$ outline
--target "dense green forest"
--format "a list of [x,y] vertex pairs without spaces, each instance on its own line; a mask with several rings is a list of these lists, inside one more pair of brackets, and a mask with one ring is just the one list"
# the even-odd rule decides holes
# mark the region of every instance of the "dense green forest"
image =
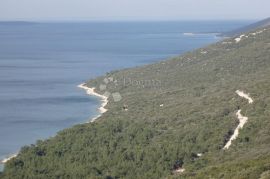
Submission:
[[[95,179],[138,178],[142,179],[173,178],[212,178],[241,179],[270,178],[270,77],[270,27],[260,33],[251,32],[237,43],[234,38],[229,38],[215,44],[185,54],[180,56],[153,64],[135,68],[111,72],[102,77],[87,82],[88,86],[97,88],[97,92],[104,93],[97,87],[104,84],[104,79],[111,77],[118,82],[107,84],[107,90],[111,92],[119,92],[123,99],[116,103],[110,95],[107,107],[109,110],[93,123],[81,124],[60,132],[54,137],[44,141],[39,141],[34,145],[23,147],[17,157],[9,161],[0,177],[4,179],[45,179],[49,178],[62,179]],[[240,132],[239,136],[228,150],[222,149],[238,123],[235,112],[241,108],[244,116],[249,116],[248,122]],[[254,100],[252,106],[234,92],[238,89],[250,94]],[[174,170],[181,167],[186,170],[182,173],[178,173]]]

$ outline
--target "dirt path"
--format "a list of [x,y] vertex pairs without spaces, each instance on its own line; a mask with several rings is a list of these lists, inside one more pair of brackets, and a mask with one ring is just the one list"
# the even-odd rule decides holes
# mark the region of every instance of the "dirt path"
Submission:
[[237,90],[236,92],[239,96],[244,98],[248,100],[249,104],[252,104],[254,102],[253,99],[249,96],[250,95],[243,92],[244,91]]
[[[243,116],[241,113],[241,109],[237,111],[236,115],[239,120],[239,123],[236,129],[235,129],[233,134],[229,140],[226,144],[223,149],[225,150],[230,148],[229,147],[231,146],[233,140],[234,140],[238,137],[240,129],[242,129],[244,126],[246,122],[247,124],[248,118],[248,117]],[[250,94],[243,93],[245,92],[238,90],[236,92],[239,96],[244,98],[248,100],[249,104],[252,104],[254,102],[252,98],[248,95]]]

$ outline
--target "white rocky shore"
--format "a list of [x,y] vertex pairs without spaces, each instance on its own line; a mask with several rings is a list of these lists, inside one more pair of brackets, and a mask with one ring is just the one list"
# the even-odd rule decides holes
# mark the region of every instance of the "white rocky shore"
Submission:
[[98,118],[104,113],[108,110],[104,107],[107,105],[108,101],[108,97],[104,95],[99,94],[95,92],[95,88],[90,88],[86,86],[86,83],[84,83],[79,85],[78,86],[78,87],[84,89],[88,95],[96,96],[100,98],[101,98],[102,103],[101,106],[100,108],[99,106],[99,110],[100,114],[97,116],[93,118],[92,118],[90,122],[93,122]]

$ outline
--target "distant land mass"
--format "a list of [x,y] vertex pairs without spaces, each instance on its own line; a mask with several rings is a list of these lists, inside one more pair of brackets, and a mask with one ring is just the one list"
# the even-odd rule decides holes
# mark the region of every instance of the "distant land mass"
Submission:
[[263,28],[269,26],[270,24],[270,17],[268,18],[267,18],[258,22],[254,23],[244,27],[228,32],[227,32],[220,34],[220,36],[227,37],[232,37],[240,35],[243,33],[249,32],[259,28]]
[[0,21],[0,25],[30,25],[37,24],[37,22],[22,21]]
[[84,87],[95,88],[94,92],[106,96],[106,112],[92,123],[80,124],[60,132],[54,137],[43,141],[39,141],[34,145],[23,147],[17,156],[6,162],[4,172],[0,175],[1,179],[45,178],[56,178],[71,179],[75,178],[112,179],[122,178],[133,179],[179,178],[194,179],[214,178],[235,179],[265,179],[270,178],[270,124],[269,120],[270,112],[270,26],[263,26],[259,22],[252,30],[245,28],[245,35],[228,38],[216,43],[161,62],[139,67],[110,72],[103,76],[88,81]]

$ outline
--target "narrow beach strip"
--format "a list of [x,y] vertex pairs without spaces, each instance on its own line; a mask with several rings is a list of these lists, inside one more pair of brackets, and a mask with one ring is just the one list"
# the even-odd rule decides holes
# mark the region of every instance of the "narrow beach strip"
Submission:
[[9,157],[4,159],[0,162],[2,164],[4,164],[8,162],[8,161],[16,157],[18,154],[14,154]]
[[93,90],[95,90],[95,88],[90,88],[86,86],[86,83],[84,83],[79,85],[78,86],[78,87],[85,90],[88,95],[96,96],[100,98],[101,98],[102,103],[100,107],[98,108],[100,113],[99,115],[93,118],[92,118],[90,122],[93,122],[98,118],[104,113],[108,110],[104,107],[108,104],[108,97],[97,93]]
[[[107,105],[108,101],[108,97],[105,96],[97,93],[95,91],[94,92],[95,88],[90,88],[86,86],[86,83],[84,83],[79,85],[78,86],[78,87],[84,89],[88,95],[96,96],[100,98],[101,98],[102,103],[101,106],[97,109],[99,109],[100,114],[93,118],[92,118],[90,122],[93,122],[98,118],[104,113],[108,110],[104,107]],[[10,160],[16,157],[19,154],[14,154],[0,161],[0,164],[4,164],[8,162]]]

